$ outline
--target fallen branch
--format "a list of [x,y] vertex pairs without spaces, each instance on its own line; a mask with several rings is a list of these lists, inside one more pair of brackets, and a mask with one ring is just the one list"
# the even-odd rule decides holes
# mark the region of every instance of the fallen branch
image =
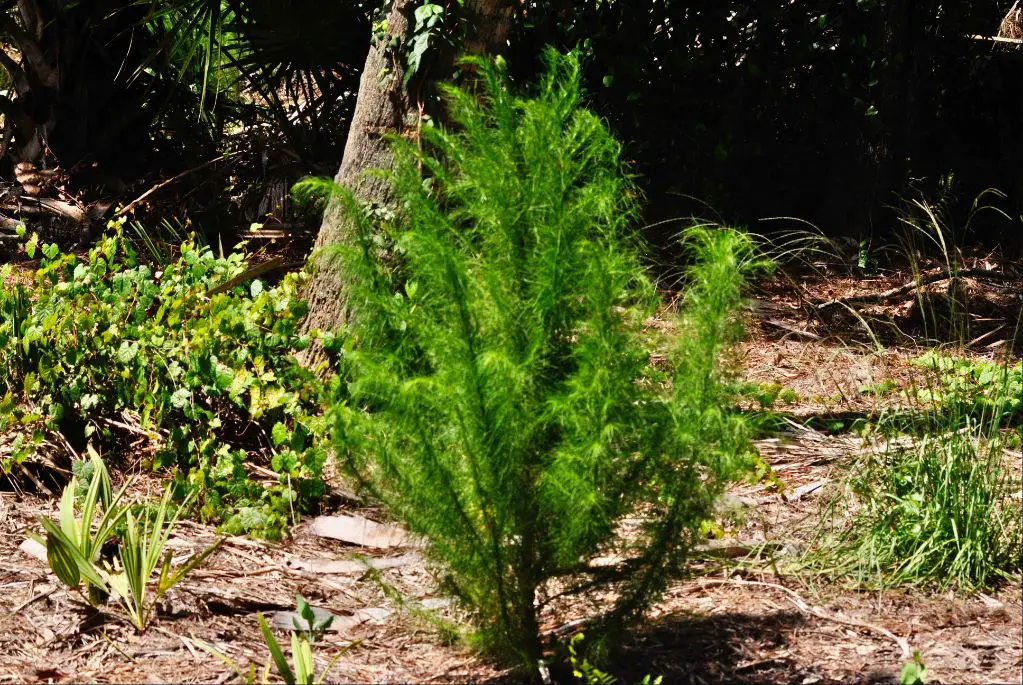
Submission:
[[222,161],[228,160],[241,154],[241,151],[232,153],[215,158],[197,166],[182,172],[157,184],[129,203],[115,213],[115,216],[122,216],[127,214],[133,210],[137,205],[153,194],[171,184],[191,174],[202,170]]
[[764,587],[777,590],[783,592],[796,608],[805,613],[826,621],[848,626],[862,628],[883,636],[893,641],[900,649],[904,658],[908,659],[912,657],[912,651],[907,640],[896,635],[884,627],[855,619],[832,615],[822,609],[809,605],[802,597],[792,590],[779,584],[756,581],[747,581],[739,579],[712,579],[703,581],[701,585],[719,585],[728,584]]
[[46,213],[58,215],[80,224],[86,221],[87,215],[84,210],[72,203],[50,198],[39,198],[27,196],[23,196],[18,199],[19,206],[5,206],[0,209],[21,213]]
[[822,310],[837,306],[847,306],[857,304],[873,304],[882,303],[907,294],[922,287],[951,280],[955,278],[973,278],[1000,281],[1014,280],[1014,277],[1000,272],[984,269],[964,269],[959,271],[953,276],[945,272],[939,272],[923,276],[904,285],[879,293],[871,293],[834,299],[821,303],[816,304],[817,309]]
[[797,328],[779,320],[769,319],[761,319],[761,323],[767,325],[774,327],[796,336],[806,338],[812,340],[822,340],[821,336],[815,333]]
[[1010,38],[999,36],[968,35],[967,38],[979,41],[986,41],[1018,45],[1023,45],[1023,40]]
[[282,257],[275,257],[261,264],[251,267],[240,274],[219,285],[212,288],[207,291],[207,295],[210,296],[220,293],[226,292],[238,285],[245,282],[253,280],[259,277],[278,270],[289,270],[303,266],[306,262],[288,262]]
[[122,429],[130,433],[144,437],[151,440],[155,440],[160,438],[160,432],[148,431],[137,426],[133,426],[123,422],[108,418],[101,419],[107,424],[114,427]]

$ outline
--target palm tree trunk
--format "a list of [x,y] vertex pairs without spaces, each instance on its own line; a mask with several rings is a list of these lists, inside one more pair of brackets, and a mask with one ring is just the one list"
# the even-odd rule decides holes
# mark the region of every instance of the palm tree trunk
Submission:
[[[390,206],[393,198],[387,181],[377,176],[362,174],[369,169],[390,169],[392,158],[384,134],[412,135],[418,128],[422,113],[414,88],[424,80],[419,76],[406,85],[406,68],[399,50],[388,50],[387,45],[396,37],[403,49],[407,44],[413,24],[410,15],[416,5],[412,0],[394,0],[388,18],[388,36],[371,46],[361,78],[357,102],[339,171],[335,177],[337,183],[352,190],[360,201],[382,207]],[[312,259],[314,272],[306,291],[310,311],[304,325],[306,330],[334,330],[344,324],[348,316],[348,283],[336,256],[328,249],[332,245],[343,244],[349,236],[349,226],[340,207],[329,202],[318,234]],[[467,53],[482,54],[498,51],[506,45],[514,6],[509,0],[468,0],[465,4],[466,39],[462,47]],[[325,371],[321,364],[326,358],[322,347],[313,344],[304,354],[302,361],[309,367]]]

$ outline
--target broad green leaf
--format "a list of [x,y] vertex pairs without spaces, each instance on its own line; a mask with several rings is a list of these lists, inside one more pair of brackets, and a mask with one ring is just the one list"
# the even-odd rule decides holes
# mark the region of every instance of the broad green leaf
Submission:
[[55,543],[65,548],[60,551],[61,555],[67,554],[76,563],[80,577],[102,589],[107,589],[107,584],[91,560],[87,559],[76,546],[52,520],[44,518],[40,521],[48,535],[48,542],[51,536],[55,539]]
[[47,561],[51,569],[60,581],[69,588],[73,589],[78,587],[82,578],[78,569],[78,565],[73,556],[66,541],[52,534],[48,534],[46,540]]
[[185,388],[179,388],[171,395],[171,405],[178,409],[182,409],[190,404],[191,400],[191,393]]
[[125,365],[130,363],[138,356],[139,350],[139,345],[135,342],[123,341],[117,351],[117,358],[120,363]]

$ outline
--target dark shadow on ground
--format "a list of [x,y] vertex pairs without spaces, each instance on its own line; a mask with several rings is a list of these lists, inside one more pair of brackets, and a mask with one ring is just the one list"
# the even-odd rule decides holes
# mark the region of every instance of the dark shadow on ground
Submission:
[[805,624],[805,617],[797,612],[780,611],[766,614],[747,614],[725,613],[710,616],[682,615],[669,616],[635,630],[627,642],[615,670],[622,683],[639,683],[646,674],[663,676],[663,683],[704,683],[773,684],[778,683],[829,682],[824,676],[802,666],[786,655],[786,648],[793,633]]
[[[800,662],[787,648],[798,632],[813,629],[802,614],[788,610],[762,614],[729,613],[707,616],[681,614],[669,616],[634,629],[627,639],[620,654],[607,670],[616,676],[618,685],[637,685],[649,674],[651,684],[656,676],[661,676],[663,685],[729,683],[740,685],[836,685],[840,683],[877,684],[895,683],[890,674],[865,672],[854,678],[837,680],[820,664]],[[566,673],[556,673],[552,670],[555,684],[581,684]],[[490,685],[512,685],[516,680],[506,678],[492,681]]]

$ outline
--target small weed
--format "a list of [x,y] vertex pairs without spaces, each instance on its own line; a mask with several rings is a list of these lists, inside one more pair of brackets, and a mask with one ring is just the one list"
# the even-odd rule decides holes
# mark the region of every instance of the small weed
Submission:
[[[76,475],[64,489],[60,504],[58,522],[48,518],[40,519],[46,534],[45,540],[32,532],[29,536],[46,546],[47,560],[56,577],[71,590],[79,590],[82,580],[87,584],[89,603],[95,605],[102,601],[108,593],[107,584],[99,568],[103,547],[114,535],[115,530],[128,511],[128,507],[119,505],[129,484],[125,484],[116,494],[112,493],[110,478],[104,462],[90,446],[88,463],[90,476],[87,488],[83,490]],[[77,471],[84,474],[87,470],[78,464]]]
[[861,394],[871,394],[880,397],[888,396],[898,391],[901,386],[893,379],[887,378],[875,383],[862,385],[857,391]]
[[296,631],[291,633],[292,663],[289,663],[280,644],[262,613],[257,614],[258,623],[265,643],[270,653],[270,657],[262,670],[261,678],[257,681],[255,664],[250,664],[248,669],[243,669],[237,662],[204,641],[195,639],[195,643],[202,649],[215,657],[232,669],[240,680],[248,685],[259,683],[266,684],[270,682],[270,672],[272,664],[286,685],[319,685],[324,682],[336,661],[361,643],[358,641],[352,642],[339,652],[317,677],[316,673],[315,656],[312,645],[330,625],[332,617],[325,621],[317,621],[310,605],[299,594],[296,605],[299,612],[309,627],[316,625],[313,631],[303,630],[296,620]]
[[927,681],[927,669],[922,660],[919,650],[914,650],[913,656],[912,660],[906,663],[903,667],[900,674],[900,685],[924,685]]
[[[170,516],[172,487],[168,487],[158,507],[153,512],[145,512],[139,521],[129,510],[125,515],[126,525],[119,546],[119,559],[103,571],[97,569],[105,578],[110,589],[116,592],[117,599],[138,631],[144,632],[149,622],[153,608],[163,595],[219,548],[223,539],[191,557],[184,564],[173,570],[171,566],[172,555],[170,550],[165,551],[168,539],[182,511],[180,507]],[[155,585],[149,585],[158,568],[159,572]]]
[[[568,645],[569,661],[572,671],[572,675],[579,681],[585,685],[616,685],[618,679],[613,675],[601,670],[589,662],[587,658],[579,654],[577,647],[584,639],[584,634],[578,633],[571,638]],[[640,681],[639,685],[661,685],[664,676],[658,676],[654,678],[648,674]]]
[[739,395],[755,400],[764,409],[772,409],[778,401],[788,405],[794,404],[799,401],[798,393],[775,382],[768,382],[759,384],[747,383],[739,389]]
[[317,617],[313,608],[300,593],[296,597],[296,606],[297,612],[303,621],[301,622],[297,619],[293,619],[295,630],[307,638],[312,643],[316,643],[321,639],[333,623],[334,615],[329,615],[321,619]]

